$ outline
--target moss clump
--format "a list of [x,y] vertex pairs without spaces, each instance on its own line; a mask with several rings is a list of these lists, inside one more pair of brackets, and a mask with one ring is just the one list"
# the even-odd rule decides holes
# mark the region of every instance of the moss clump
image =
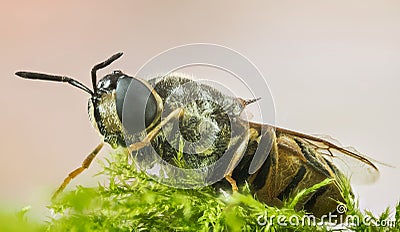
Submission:
[[[347,215],[361,218],[370,217],[370,222],[391,222],[392,224],[384,226],[367,225],[362,223],[329,224],[318,219],[314,221],[304,212],[298,212],[293,209],[298,201],[311,192],[330,183],[329,179],[301,192],[292,198],[287,200],[284,207],[279,209],[275,207],[268,206],[254,199],[247,186],[241,189],[240,193],[228,194],[222,191],[217,191],[210,187],[206,187],[199,189],[177,189],[160,184],[143,173],[138,171],[128,162],[127,155],[122,153],[115,153],[104,165],[104,169],[101,174],[105,175],[109,180],[108,184],[100,185],[95,188],[86,188],[79,185],[75,190],[63,193],[50,207],[53,216],[49,221],[40,225],[27,222],[24,215],[27,209],[22,210],[17,217],[6,215],[0,213],[0,231],[329,231],[343,229],[358,231],[400,231],[400,203],[396,208],[394,218],[388,209],[377,217],[368,212],[362,212],[358,209],[356,200],[350,192],[350,186],[347,180],[343,179],[341,188],[347,204]],[[11,221],[15,226],[9,227]]]
[[[338,228],[343,228],[344,225],[328,224],[319,220],[309,223],[300,220],[309,218],[305,212],[300,212],[293,210],[296,203],[311,192],[330,183],[329,179],[301,192],[287,201],[284,207],[280,209],[266,205],[254,199],[247,186],[233,195],[217,191],[210,187],[206,187],[199,189],[178,189],[166,186],[158,183],[143,173],[138,171],[128,162],[126,154],[115,154],[105,163],[103,172],[109,179],[109,183],[95,188],[78,187],[75,191],[66,193],[50,207],[54,212],[54,217],[48,225],[48,231],[188,231],[317,231],[326,231]],[[372,219],[382,221],[391,218],[388,210],[376,218],[370,212],[362,213],[357,207],[357,203],[350,191],[350,186],[347,180],[343,179],[342,191],[347,204],[347,214],[359,217],[371,216]],[[394,227],[374,227],[361,224],[345,225],[347,229],[374,231],[389,230],[400,230],[399,223]],[[399,220],[400,206],[397,206],[395,220]]]

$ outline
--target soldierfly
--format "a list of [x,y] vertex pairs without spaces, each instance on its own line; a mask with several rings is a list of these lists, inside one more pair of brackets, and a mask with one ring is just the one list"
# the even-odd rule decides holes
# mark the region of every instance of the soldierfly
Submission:
[[[97,81],[97,71],[106,67],[123,55],[119,53],[94,66],[91,71],[92,89],[72,78],[64,76],[22,71],[16,72],[17,76],[24,78],[67,83],[82,90],[91,96],[88,102],[89,115],[94,127],[100,132],[103,141],[86,157],[81,166],[69,173],[52,198],[56,197],[68,184],[72,179],[88,168],[105,143],[114,148],[123,147],[143,158],[147,156],[149,146],[167,162],[173,164],[182,138],[186,141],[183,146],[183,158],[186,168],[200,168],[205,167],[219,160],[224,154],[229,153],[226,163],[209,172],[221,172],[223,177],[214,186],[227,186],[234,191],[238,191],[238,186],[247,182],[258,199],[270,205],[281,206],[286,198],[327,178],[332,178],[334,182],[311,194],[303,201],[298,203],[297,208],[306,210],[320,216],[335,211],[337,205],[344,200],[337,184],[343,171],[333,162],[337,159],[355,164],[350,167],[362,167],[353,173],[364,177],[368,180],[374,180],[378,174],[377,168],[369,159],[355,151],[341,146],[322,138],[284,129],[270,125],[250,122],[240,117],[245,107],[259,99],[245,100],[241,98],[226,95],[211,86],[197,82],[182,74],[174,73],[158,76],[148,80],[130,76],[120,71],[114,71]],[[248,169],[257,150],[266,157],[255,173],[249,173]]]

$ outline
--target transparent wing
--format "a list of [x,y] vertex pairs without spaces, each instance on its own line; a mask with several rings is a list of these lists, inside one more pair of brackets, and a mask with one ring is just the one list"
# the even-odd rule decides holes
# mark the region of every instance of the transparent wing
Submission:
[[353,183],[360,184],[367,184],[374,183],[379,177],[379,170],[372,161],[374,160],[367,157],[356,150],[352,147],[343,147],[340,143],[329,136],[322,135],[318,135],[314,136],[301,133],[281,128],[276,128],[276,132],[286,134],[303,139],[305,141],[317,151],[330,161],[345,175],[350,178]]

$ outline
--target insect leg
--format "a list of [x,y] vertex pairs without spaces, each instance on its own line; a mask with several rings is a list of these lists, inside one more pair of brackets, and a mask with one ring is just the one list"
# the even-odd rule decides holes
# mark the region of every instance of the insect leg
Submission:
[[160,131],[163,126],[167,123],[173,119],[178,119],[182,116],[184,111],[183,110],[182,108],[177,108],[179,109],[176,109],[172,112],[157,125],[150,131],[142,141],[129,145],[128,149],[130,152],[139,150],[140,149],[149,145],[151,142],[157,135]]
[[85,159],[82,163],[81,167],[80,167],[69,173],[67,177],[65,178],[63,182],[54,194],[53,193],[52,199],[55,199],[58,195],[58,194],[62,192],[72,179],[79,175],[82,172],[89,167],[91,163],[93,160],[103,147],[104,143],[100,143]]
[[232,178],[232,174],[237,165],[240,161],[243,155],[246,151],[248,142],[250,138],[250,134],[251,134],[249,130],[246,130],[245,134],[243,135],[241,140],[238,141],[239,144],[236,149],[224,175],[225,179],[230,183],[232,187],[232,191],[238,191],[236,180]]

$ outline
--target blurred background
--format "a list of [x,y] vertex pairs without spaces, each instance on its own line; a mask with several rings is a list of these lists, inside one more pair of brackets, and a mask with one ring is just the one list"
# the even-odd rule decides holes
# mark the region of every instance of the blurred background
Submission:
[[[169,48],[184,44],[197,42],[218,44],[232,48],[247,57],[257,66],[267,79],[275,101],[277,125],[306,133],[328,134],[347,145],[351,145],[373,158],[399,167],[400,161],[398,148],[400,127],[400,2],[395,0],[376,1],[368,0],[347,0],[325,1],[314,0],[292,1],[257,1],[242,3],[227,1],[142,1],[17,1],[2,2],[0,12],[1,50],[0,75],[1,80],[0,115],[1,146],[0,165],[0,207],[15,211],[27,205],[32,205],[32,214],[43,217],[51,195],[69,171],[79,166],[84,158],[99,142],[100,138],[89,122],[87,112],[87,94],[66,84],[28,81],[17,78],[14,74],[16,70],[29,70],[68,75],[90,86],[90,70],[93,65],[119,51],[124,51],[125,55],[108,69],[100,72],[100,77],[115,68],[133,75],[151,57]],[[400,197],[398,181],[400,174],[399,168],[381,167],[381,177],[376,184],[364,186],[354,186],[362,207],[378,213],[389,206],[393,207]],[[100,170],[95,161],[93,167],[70,184],[70,189],[77,185],[94,186],[100,179],[92,176]],[[100,159],[108,155],[108,148],[102,151]]]

